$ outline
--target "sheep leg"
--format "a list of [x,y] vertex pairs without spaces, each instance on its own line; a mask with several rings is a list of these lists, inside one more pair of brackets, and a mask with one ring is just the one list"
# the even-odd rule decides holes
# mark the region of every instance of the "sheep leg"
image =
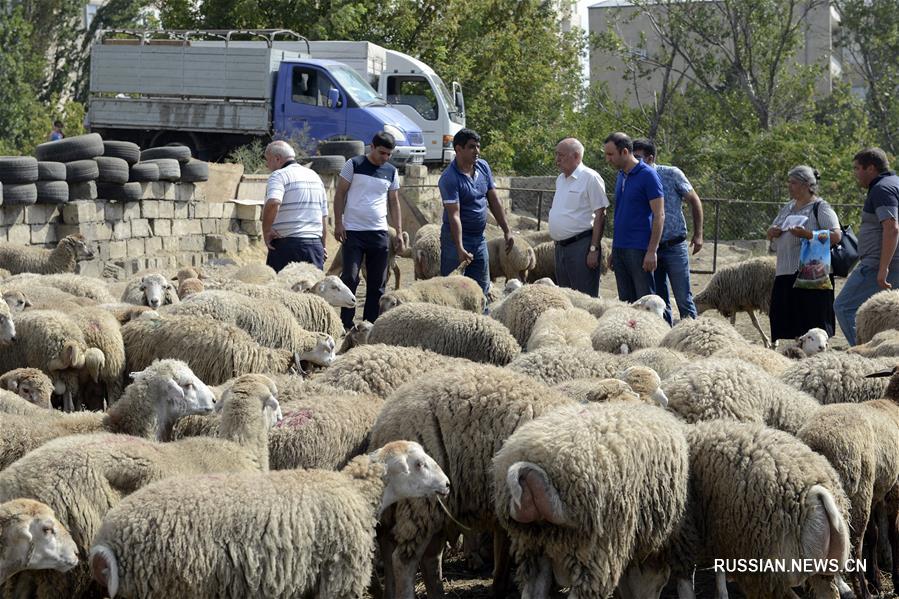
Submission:
[[67,388],[63,396],[63,410],[68,413],[74,412],[73,393]]
[[444,591],[442,583],[442,556],[446,541],[446,535],[441,532],[434,535],[426,548],[421,562],[422,566],[422,576],[425,586],[428,599],[445,599]]
[[729,598],[726,581],[726,573],[722,571],[717,571],[715,576],[716,580],[716,599],[727,599]]
[[395,581],[395,599],[415,599],[415,576],[421,561],[433,538],[433,536],[426,539],[418,545],[412,559],[405,560],[394,551],[393,558],[393,566]]
[[867,579],[871,592],[875,595],[879,595],[881,591],[881,579],[880,572],[877,561],[879,536],[879,524],[882,507],[882,503],[877,503],[872,510],[865,533],[863,545],[863,552],[866,562],[865,578]]
[[509,536],[502,527],[497,527],[494,532],[493,543],[494,562],[493,581],[493,595],[495,599],[501,599],[506,596],[511,585],[511,542]]
[[693,582],[691,579],[683,578],[677,578],[677,587],[678,599],[696,599]]
[[770,340],[763,330],[761,326],[757,316],[754,310],[749,310],[748,313],[752,322],[754,326],[758,331],[762,337],[765,348],[771,348],[771,342]]
[[[376,526],[376,536],[380,552],[381,559],[383,566],[384,580],[383,599],[393,599],[395,596],[395,581],[393,567],[393,556],[396,546],[391,535],[390,531],[392,527],[391,517],[393,513],[392,509],[385,512],[382,516],[382,521]],[[377,580],[377,576],[373,574],[373,586]]]
[[[871,542],[876,540],[876,525],[872,526],[873,520],[859,528],[864,532],[862,539],[860,537],[857,551],[858,555],[866,559],[871,551]],[[854,578],[856,595],[858,599],[870,599],[871,595],[867,583],[867,572],[856,570],[854,573]]]
[[553,575],[550,561],[547,557],[543,556],[537,560],[537,566],[534,572],[529,572],[521,595],[521,599],[549,599],[553,579]]
[[[394,260],[393,266],[392,264],[392,269],[394,273],[396,283],[395,284],[395,288],[397,291],[400,287],[401,277],[401,271],[399,267]],[[387,281],[385,281],[385,288],[387,284]]]
[[895,486],[891,492],[887,495],[887,532],[891,554],[891,575],[894,591],[899,592],[899,486]]
[[855,599],[855,594],[852,590],[850,585],[844,579],[841,574],[835,574],[835,581],[838,592],[840,599]]

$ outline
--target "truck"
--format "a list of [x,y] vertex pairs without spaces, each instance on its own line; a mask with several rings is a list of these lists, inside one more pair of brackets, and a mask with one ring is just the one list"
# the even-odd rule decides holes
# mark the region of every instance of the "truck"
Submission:
[[[358,140],[367,144],[379,129],[392,133],[398,142],[391,160],[398,166],[423,163],[426,152],[421,128],[400,111],[389,105],[356,70],[338,61],[312,58],[308,41],[291,30],[102,30],[92,46],[88,119],[89,129],[111,139],[134,141],[144,148],[179,143],[190,146],[194,155],[207,160],[219,160],[235,148],[258,138],[295,138],[312,152],[321,141]],[[280,37],[304,48],[302,52],[277,46]],[[252,44],[240,39],[247,37],[261,41]]]

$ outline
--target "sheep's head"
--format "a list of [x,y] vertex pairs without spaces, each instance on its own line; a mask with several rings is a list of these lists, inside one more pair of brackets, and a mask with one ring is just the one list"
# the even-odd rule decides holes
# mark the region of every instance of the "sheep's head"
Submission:
[[315,333],[316,339],[315,345],[309,350],[297,353],[294,358],[295,365],[299,368],[301,361],[306,361],[312,364],[326,367],[331,365],[334,362],[336,345],[333,338],[330,335],[322,333]]
[[819,328],[812,328],[796,340],[798,345],[807,356],[811,356],[826,350],[828,345],[828,335],[826,331]]
[[503,295],[507,296],[518,289],[520,289],[524,284],[521,280],[514,278],[507,280],[504,287],[503,291]]
[[19,571],[49,569],[66,572],[78,564],[77,547],[66,528],[59,522],[51,508],[42,503],[28,499],[16,499],[0,505],[0,546],[4,549],[0,557],[0,583]]
[[0,311],[0,344],[6,344],[15,342],[16,338],[16,331],[14,322],[11,316],[11,314]]
[[660,296],[653,294],[649,294],[640,298],[633,303],[633,307],[647,311],[655,314],[663,319],[666,307],[665,301]]
[[205,284],[198,278],[186,278],[184,279],[179,279],[178,295],[181,300],[201,292],[205,290]]
[[668,399],[661,387],[661,381],[659,375],[651,368],[644,366],[631,366],[619,372],[615,377],[627,383],[633,390],[639,394],[641,399],[649,403],[656,404],[664,408],[668,406]]
[[216,411],[223,411],[224,407],[235,394],[258,399],[269,428],[274,426],[284,418],[277,397],[277,385],[268,377],[261,374],[248,374],[241,376],[234,380],[230,387],[223,393],[221,401],[217,403],[215,407]]
[[86,241],[82,235],[70,235],[59,242],[59,245],[70,249],[74,255],[76,260],[85,260],[94,259],[95,253],[90,244]]
[[13,290],[15,291],[8,291],[3,293],[3,299],[13,313],[18,313],[22,312],[27,308],[32,307],[32,304],[23,291]]
[[369,336],[374,325],[366,320],[356,324],[347,332],[342,344],[338,353],[343,353],[357,346],[367,344]]
[[176,292],[171,284],[165,277],[159,274],[150,274],[142,277],[139,284],[139,289],[142,293],[144,298],[144,304],[152,308],[157,308],[167,303],[167,295],[170,296]]
[[356,304],[356,299],[354,294],[343,282],[340,278],[334,275],[328,275],[314,285],[307,291],[323,298],[331,305],[340,308],[355,308]]
[[379,301],[379,314],[383,314],[392,309],[402,304],[402,299],[393,292],[383,294]]
[[544,277],[534,281],[534,284],[537,284],[551,286],[557,286],[555,282],[549,277]]
[[623,401],[640,401],[640,395],[632,389],[629,384],[619,378],[612,379],[596,379],[591,381],[589,390],[586,394],[584,399],[589,403],[603,403]]
[[130,376],[137,382],[144,381],[150,394],[155,400],[157,409],[158,428],[161,434],[166,427],[180,417],[192,414],[202,414],[212,412],[214,405],[214,394],[192,371],[184,362],[173,360],[158,360],[141,372],[133,372]]
[[17,394],[31,404],[49,408],[51,396],[54,390],[53,382],[47,375],[38,369],[32,368],[19,368],[0,376],[0,388],[6,389]]
[[386,486],[382,500],[381,511],[399,499],[427,497],[436,495],[447,496],[450,490],[450,481],[435,460],[428,455],[418,443],[410,441],[392,441],[369,455],[373,461],[382,463],[386,470],[385,478]]

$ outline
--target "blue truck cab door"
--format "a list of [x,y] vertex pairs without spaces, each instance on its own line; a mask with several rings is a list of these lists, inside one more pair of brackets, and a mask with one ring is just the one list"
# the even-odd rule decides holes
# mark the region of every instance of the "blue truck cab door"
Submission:
[[[309,64],[297,63],[283,63],[280,69],[278,82],[279,90],[277,96],[280,101],[276,104],[275,135],[292,136],[308,127],[306,136],[317,142],[345,135],[346,129],[348,99],[345,93],[333,80],[326,71]],[[336,96],[337,100],[336,105],[332,102]]]

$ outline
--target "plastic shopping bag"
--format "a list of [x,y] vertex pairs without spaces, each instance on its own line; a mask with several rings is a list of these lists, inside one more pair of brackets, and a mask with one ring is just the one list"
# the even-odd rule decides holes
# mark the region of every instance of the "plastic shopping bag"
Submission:
[[830,240],[830,232],[826,230],[813,231],[811,240],[801,239],[799,270],[793,288],[806,289],[828,290],[833,288],[829,276],[831,263]]

